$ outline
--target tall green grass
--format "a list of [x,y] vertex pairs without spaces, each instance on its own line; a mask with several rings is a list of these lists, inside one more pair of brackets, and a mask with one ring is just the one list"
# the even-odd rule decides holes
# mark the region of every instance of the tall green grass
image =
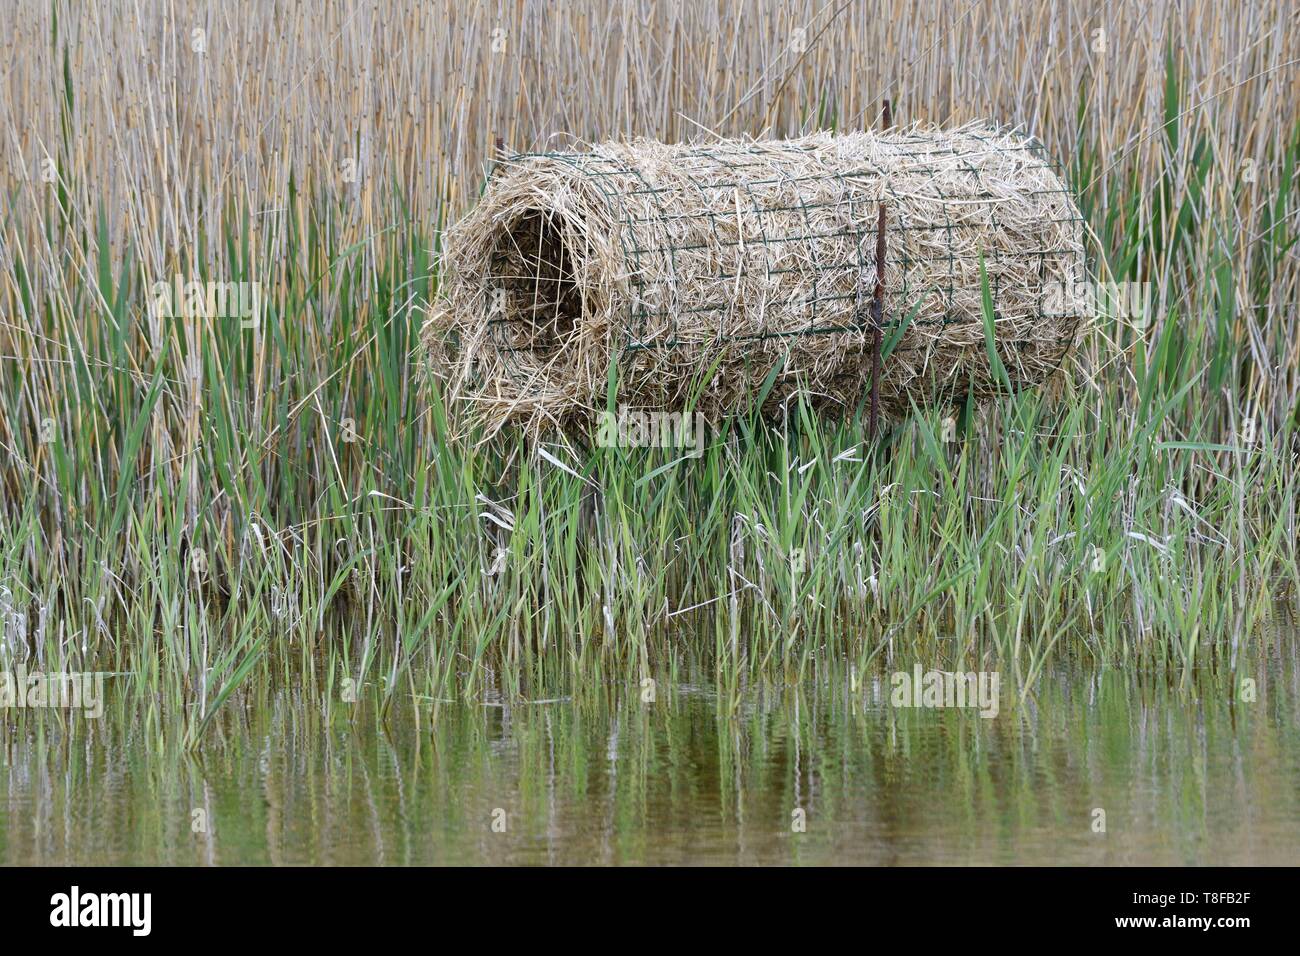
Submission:
[[[63,363],[5,364],[4,417],[22,424],[8,469],[0,578],[27,617],[27,642],[36,661],[117,672],[142,705],[184,714],[196,735],[235,690],[268,682],[299,687],[329,708],[357,699],[383,709],[396,699],[438,702],[490,694],[543,696],[664,673],[687,655],[702,658],[733,697],[751,680],[809,680],[827,666],[864,672],[902,655],[922,655],[940,667],[1014,666],[1031,677],[1053,653],[1186,672],[1231,667],[1297,581],[1295,423],[1260,421],[1244,441],[1238,364],[1226,367],[1227,387],[1211,387],[1213,343],[1192,324],[1167,324],[1155,342],[1059,395],[1028,392],[975,412],[960,432],[943,411],[921,410],[872,448],[860,417],[825,421],[797,404],[775,423],[742,415],[711,435],[700,459],[676,450],[548,446],[555,463],[511,435],[486,443],[449,439],[448,410],[417,374],[412,346],[431,284],[428,235],[401,219],[359,248],[334,248],[329,208],[318,204],[307,228],[284,236],[285,283],[260,330],[239,329],[237,320],[170,321],[156,349],[142,350],[138,315],[121,306],[148,280],[130,259],[61,308],[40,312],[51,340],[79,343]],[[84,323],[83,309],[119,310],[121,322]],[[243,242],[243,217],[230,216],[222,244]]]

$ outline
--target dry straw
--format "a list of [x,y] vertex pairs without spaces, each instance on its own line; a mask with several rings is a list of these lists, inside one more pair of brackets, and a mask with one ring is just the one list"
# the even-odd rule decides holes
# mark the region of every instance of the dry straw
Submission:
[[[1060,175],[1034,141],[979,124],[954,130],[926,128],[809,136],[785,141],[726,140],[709,144],[603,143],[584,151],[510,156],[497,167],[479,203],[444,236],[441,293],[424,331],[431,369],[490,432],[514,423],[533,431],[584,426],[606,400],[611,362],[616,362],[620,402],[656,411],[692,408],[712,418],[744,407],[778,366],[770,407],[803,390],[817,405],[855,409],[869,390],[873,372],[871,298],[875,282],[878,208],[886,208],[883,337],[886,352],[877,384],[882,410],[897,415],[910,407],[1040,384],[1061,364],[1080,327],[1084,267],[1081,217]],[[992,327],[984,320],[982,266],[994,307]]]

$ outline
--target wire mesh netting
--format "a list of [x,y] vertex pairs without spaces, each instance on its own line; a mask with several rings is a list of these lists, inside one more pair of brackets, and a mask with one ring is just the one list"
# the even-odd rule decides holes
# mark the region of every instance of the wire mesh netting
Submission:
[[[878,209],[885,207],[882,397],[891,408],[968,392],[983,398],[997,390],[986,351],[983,276],[992,300],[994,343],[1014,385],[1038,383],[1060,364],[1077,334],[1085,268],[1081,218],[1059,168],[1035,141],[982,126],[952,132],[921,129],[709,144],[609,143],[579,152],[516,154],[499,164],[477,208],[450,232],[446,249],[447,292],[434,329],[457,328],[477,367],[458,384],[498,409],[500,420],[540,417],[558,423],[602,397],[609,361],[617,361],[626,393],[647,407],[677,408],[690,399],[722,412],[780,361],[783,369],[775,400],[803,388],[818,400],[852,405],[868,384],[870,369],[863,353],[872,322],[869,306],[875,284]],[[694,372],[716,369],[701,394],[689,393]]]

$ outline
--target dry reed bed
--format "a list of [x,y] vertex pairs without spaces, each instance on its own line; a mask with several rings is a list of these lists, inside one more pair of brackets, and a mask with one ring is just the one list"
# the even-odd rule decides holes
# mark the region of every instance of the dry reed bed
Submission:
[[[585,423],[605,400],[610,364],[618,363],[620,400],[642,408],[679,411],[690,405],[710,419],[743,408],[779,365],[768,405],[777,407],[802,388],[820,405],[851,410],[865,397],[874,374],[870,308],[877,273],[878,208],[886,208],[883,331],[892,346],[877,381],[882,409],[900,415],[909,407],[1039,384],[1061,365],[1083,317],[1083,221],[1065,185],[1036,144],[1009,132],[974,124],[955,131],[928,128],[811,136],[779,141],[729,140],[668,145],[648,140],[599,144],[587,151],[514,157],[496,170],[479,205],[444,236],[441,299],[425,333],[434,368],[491,432],[510,421],[539,430]],[[991,364],[981,302],[985,277],[996,316],[991,332],[1007,383]]]
[[[1236,335],[1251,343],[1241,384],[1256,413],[1275,425],[1294,409],[1300,366],[1298,259],[1263,262],[1255,224],[1284,174],[1279,158],[1300,117],[1295,61],[1300,57],[1300,22],[1286,5],[1259,0],[1227,5],[1212,2],[948,3],[929,0],[894,2],[631,3],[573,2],[259,4],[248,9],[189,0],[119,4],[58,2],[0,6],[0,127],[9,211],[0,228],[0,353],[28,369],[17,405],[29,414],[0,420],[12,501],[37,467],[21,450],[71,391],[68,358],[83,334],[52,333],[27,302],[76,318],[84,334],[119,321],[103,303],[77,301],[101,254],[97,216],[102,211],[106,266],[115,268],[128,245],[142,258],[145,282],[202,269],[220,280],[236,271],[225,245],[200,241],[217,233],[224,210],[249,207],[248,255],[269,305],[281,301],[290,270],[281,223],[306,224],[314,197],[326,192],[344,208],[339,247],[358,245],[361,283],[383,253],[395,193],[418,220],[433,226],[462,214],[475,197],[497,136],[517,151],[640,135],[676,142],[710,130],[724,136],[799,134],[834,119],[842,129],[871,126],[882,96],[892,96],[901,120],[953,125],[988,116],[1035,132],[1053,156],[1104,156],[1081,181],[1101,217],[1114,213],[1116,234],[1168,235],[1185,209],[1198,140],[1208,143],[1213,172],[1191,215],[1239,224],[1218,236],[1201,229],[1192,248],[1156,244],[1140,266],[1156,289],[1157,313],[1145,336],[1154,340],[1177,304],[1180,317],[1203,307],[1200,277],[1223,246],[1237,283]],[[181,478],[203,410],[188,391],[168,388],[154,416],[161,475]],[[271,336],[250,345],[268,380],[321,380],[333,372],[323,337],[316,366],[285,368]],[[152,354],[143,293],[129,303],[128,356]],[[1184,79],[1177,137],[1166,128],[1166,58]],[[70,247],[54,237],[58,192],[65,193]],[[340,311],[327,283],[320,303],[329,335]],[[1266,293],[1252,299],[1247,276],[1267,268]],[[1141,196],[1135,212],[1112,201],[1120,194]],[[60,429],[76,428],[76,416],[55,414]],[[58,172],[55,184],[41,178],[47,158]],[[1242,185],[1245,163],[1256,163],[1256,176]],[[29,295],[11,278],[21,269]],[[143,387],[148,375],[128,362]]]

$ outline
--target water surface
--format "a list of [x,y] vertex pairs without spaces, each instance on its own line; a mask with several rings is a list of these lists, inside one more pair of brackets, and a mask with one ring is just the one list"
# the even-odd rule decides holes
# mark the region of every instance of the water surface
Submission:
[[[582,698],[530,704],[444,705],[433,722],[428,712],[326,724],[316,709],[285,695],[260,708],[234,708],[201,750],[190,756],[110,720],[4,722],[0,771],[0,863],[17,864],[1292,864],[1300,862],[1300,700],[1294,641],[1272,645],[1242,674],[1256,680],[1256,702],[1231,701],[1224,676],[1181,685],[1167,675],[1059,666],[1042,676],[1021,706],[1005,674],[999,717],[984,720],[971,711],[896,708],[890,704],[888,674],[851,686],[771,687],[749,690],[732,716],[706,679],[674,686],[660,682],[654,703],[643,703],[639,686],[605,688]],[[1095,832],[1098,808],[1105,811],[1105,832]]]

